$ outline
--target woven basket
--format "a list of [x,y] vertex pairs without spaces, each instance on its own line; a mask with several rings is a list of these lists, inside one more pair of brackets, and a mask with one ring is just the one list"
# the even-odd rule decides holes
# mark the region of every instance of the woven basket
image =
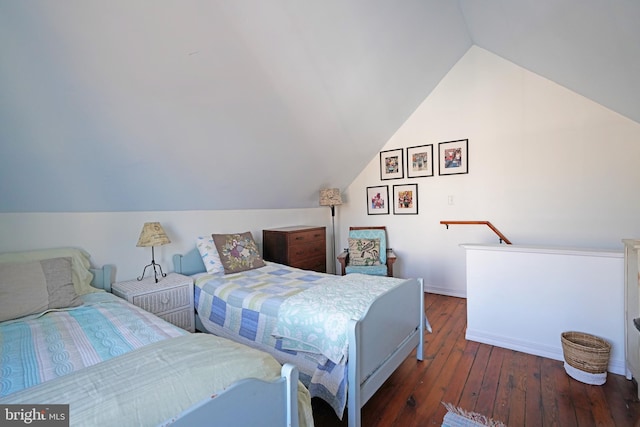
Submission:
[[565,361],[571,366],[577,369],[591,374],[606,373],[608,368],[611,345],[603,339],[592,335],[580,332],[570,331],[561,334],[561,339]]

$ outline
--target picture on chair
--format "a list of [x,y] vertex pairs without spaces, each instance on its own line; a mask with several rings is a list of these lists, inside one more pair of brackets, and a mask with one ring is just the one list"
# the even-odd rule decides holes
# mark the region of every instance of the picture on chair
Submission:
[[390,150],[380,152],[380,170],[381,180],[399,179],[404,177],[404,165],[403,150],[401,147],[400,149]]
[[383,186],[367,187],[366,191],[367,203],[367,213],[370,215],[380,215],[389,214],[389,193],[388,186]]
[[393,185],[393,214],[418,214],[418,199],[417,184],[406,184],[402,185]]

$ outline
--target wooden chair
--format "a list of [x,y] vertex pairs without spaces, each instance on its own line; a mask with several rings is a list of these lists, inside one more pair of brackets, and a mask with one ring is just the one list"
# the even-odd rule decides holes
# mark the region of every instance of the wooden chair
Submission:
[[350,265],[349,260],[349,251],[345,249],[337,258],[341,265],[341,274],[356,273],[393,277],[393,265],[397,258],[392,249],[387,247],[386,226],[367,226],[363,227],[349,227],[349,239],[380,239],[379,265],[366,266],[360,265]]

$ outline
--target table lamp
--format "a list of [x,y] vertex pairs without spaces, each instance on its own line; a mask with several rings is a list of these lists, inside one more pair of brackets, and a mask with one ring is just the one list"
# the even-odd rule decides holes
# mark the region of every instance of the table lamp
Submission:
[[166,277],[166,274],[162,270],[161,266],[155,262],[154,250],[154,246],[160,246],[171,242],[159,222],[146,222],[144,225],[137,243],[137,247],[152,247],[152,259],[151,263],[145,266],[142,275],[136,279],[141,281],[144,277],[147,267],[153,267],[155,282],[158,283],[158,276],[156,266],[160,271],[161,277]]

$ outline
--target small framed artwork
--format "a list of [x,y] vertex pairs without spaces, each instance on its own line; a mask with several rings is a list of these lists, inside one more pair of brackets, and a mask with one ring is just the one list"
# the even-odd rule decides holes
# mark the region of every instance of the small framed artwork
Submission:
[[397,215],[400,214],[418,214],[418,201],[417,184],[406,184],[402,185],[393,185],[393,213]]
[[468,139],[467,139],[438,143],[439,155],[439,175],[443,175],[464,174],[468,173]]
[[404,164],[403,154],[403,150],[401,147],[400,149],[390,150],[380,152],[380,168],[381,180],[399,179],[404,177],[404,172],[403,168]]
[[434,175],[433,168],[433,144],[417,146],[407,148],[407,178],[429,177]]
[[368,215],[380,215],[389,214],[389,197],[388,186],[383,186],[367,187],[367,211]]

